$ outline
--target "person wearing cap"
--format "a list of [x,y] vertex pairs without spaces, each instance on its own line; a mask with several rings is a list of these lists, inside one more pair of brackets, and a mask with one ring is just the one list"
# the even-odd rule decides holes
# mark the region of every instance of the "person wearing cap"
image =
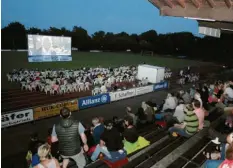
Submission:
[[185,114],[184,122],[180,124],[174,124],[174,126],[170,128],[169,127],[169,131],[173,136],[177,136],[177,134],[181,136],[188,137],[192,136],[194,134],[198,131],[198,119],[196,115],[193,110],[194,110],[191,104],[187,105],[186,105],[184,110]]
[[91,160],[94,161],[97,159],[100,153],[104,154],[104,159],[114,162],[118,160],[120,160],[126,157],[126,152],[123,148],[123,144],[121,135],[120,134],[117,129],[113,127],[113,125],[112,121],[109,120],[105,122],[105,129],[100,139],[100,144],[97,145],[96,148],[91,157]]

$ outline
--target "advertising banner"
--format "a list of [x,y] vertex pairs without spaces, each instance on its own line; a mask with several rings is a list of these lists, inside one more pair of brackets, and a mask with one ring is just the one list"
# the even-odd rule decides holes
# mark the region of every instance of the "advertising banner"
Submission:
[[114,92],[112,92],[110,93],[111,101],[116,101],[128,98],[133,97],[136,95],[136,90],[134,89],[130,89],[128,90]]
[[1,115],[1,127],[3,128],[15,125],[18,125],[19,124],[28,122],[33,121],[33,110],[31,109],[26,109],[28,110],[24,110],[12,113],[4,114]]
[[166,80],[165,82],[161,82],[161,83],[154,84],[154,91],[160,90],[163,89],[167,89],[168,87],[168,83]]
[[72,100],[64,102],[56,103],[45,106],[34,108],[34,120],[36,120],[46,118],[53,116],[59,115],[60,114],[60,110],[64,107],[66,107],[70,109],[72,111],[78,110],[78,104],[77,99],[73,100]]
[[78,100],[79,108],[79,109],[83,109],[92,107],[104,104],[110,103],[110,97],[108,93],[106,94],[102,94],[94,96],[92,96],[81,98]]
[[153,85],[149,85],[151,86],[147,86],[136,88],[136,96],[139,95],[145,94],[148,93],[153,92]]

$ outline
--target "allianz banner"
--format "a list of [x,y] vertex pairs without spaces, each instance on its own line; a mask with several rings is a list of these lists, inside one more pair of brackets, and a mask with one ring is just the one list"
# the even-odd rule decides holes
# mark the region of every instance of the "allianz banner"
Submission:
[[167,89],[168,87],[168,82],[166,81],[164,82],[162,82],[154,84],[154,91],[160,90],[163,89]]
[[83,109],[92,107],[104,104],[110,103],[110,97],[108,93],[107,94],[103,94],[99,95],[86,97],[78,99],[79,109]]
[[134,89],[128,89],[130,90],[125,90],[121,91],[113,92],[110,93],[111,101],[116,101],[128,98],[133,97],[136,95],[136,90]]
[[33,121],[33,110],[31,109],[26,109],[28,110],[24,110],[16,112],[6,114],[2,114],[1,117],[1,127],[3,128],[16,125],[23,123],[24,123],[28,122]]
[[153,92],[153,85],[149,85],[151,86],[147,86],[136,88],[136,96],[139,95],[145,94],[148,93]]

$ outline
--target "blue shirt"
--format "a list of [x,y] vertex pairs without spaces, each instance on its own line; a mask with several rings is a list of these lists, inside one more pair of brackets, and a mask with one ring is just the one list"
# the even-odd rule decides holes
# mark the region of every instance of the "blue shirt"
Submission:
[[101,124],[97,126],[93,129],[93,139],[94,137],[95,144],[99,144],[100,142],[100,137],[104,131],[105,128],[104,125]]
[[40,163],[40,159],[38,155],[39,154],[36,154],[32,156],[32,164],[31,162],[32,167],[33,167],[39,164]]

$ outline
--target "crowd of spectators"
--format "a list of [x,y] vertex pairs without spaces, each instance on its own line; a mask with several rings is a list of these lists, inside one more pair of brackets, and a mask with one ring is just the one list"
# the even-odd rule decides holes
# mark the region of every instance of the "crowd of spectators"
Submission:
[[53,70],[49,69],[41,71],[39,70],[30,70],[26,69],[14,70],[10,73],[7,74],[8,81],[15,82],[19,82],[22,90],[37,91],[44,92],[47,94],[63,94],[67,93],[84,91],[89,90],[93,90],[93,94],[105,93],[114,90],[119,90],[126,89],[131,87],[148,85],[148,81],[146,78],[140,81],[136,79],[137,73],[137,68],[134,66],[122,66],[117,68],[100,68],[102,67],[94,68],[83,68],[72,70],[63,69],[59,70]]
[[[22,90],[35,91],[45,92],[47,94],[64,94],[74,92],[86,91],[91,89],[93,94],[94,95],[111,91],[123,90],[129,88],[137,86],[145,86],[149,83],[147,79],[137,80],[137,68],[134,66],[123,66],[115,68],[100,68],[102,67],[94,68],[88,68],[84,67],[79,69],[71,70],[66,69],[56,70],[47,69],[41,71],[37,69],[34,70],[22,69],[17,70],[15,69],[11,72],[7,74],[8,81],[13,82],[19,82]],[[166,68],[165,75],[165,79],[171,78],[172,74],[171,70],[168,68]]]
[[[209,127],[210,123],[204,119],[209,115],[209,106],[212,105],[222,109],[231,119],[233,115],[233,83],[218,81],[212,84],[206,84],[194,86],[188,90],[182,90],[176,93],[169,93],[162,104],[158,105],[152,101],[143,102],[136,112],[130,107],[125,108],[125,115],[122,119],[115,117],[111,120],[105,120],[99,116],[92,119],[92,126],[85,126],[79,121],[73,118],[69,109],[65,107],[60,111],[61,120],[53,126],[50,141],[52,148],[56,144],[58,145],[58,149],[53,152],[53,156],[62,161],[62,167],[66,168],[70,160],[73,160],[79,167],[83,167],[88,163],[86,162],[94,161],[99,158],[103,158],[108,161],[113,162],[126,158],[128,155],[151,144],[149,141],[139,135],[138,129],[154,123],[158,120],[165,121],[170,136],[175,137],[179,136],[190,137],[205,127]],[[31,141],[27,158],[29,165],[37,167],[47,167],[52,168],[59,167],[57,160],[50,156],[50,146],[39,141],[34,134]],[[219,168],[223,168],[226,165],[233,165],[232,148],[233,137],[231,133],[226,140],[229,145],[221,152],[225,154],[218,163]],[[232,126],[231,120],[227,118],[226,123],[228,126]],[[206,166],[210,165],[215,161],[211,160],[208,160],[205,165]],[[212,141],[218,143],[219,139],[217,136],[217,138]],[[210,154],[206,157],[209,158]]]

